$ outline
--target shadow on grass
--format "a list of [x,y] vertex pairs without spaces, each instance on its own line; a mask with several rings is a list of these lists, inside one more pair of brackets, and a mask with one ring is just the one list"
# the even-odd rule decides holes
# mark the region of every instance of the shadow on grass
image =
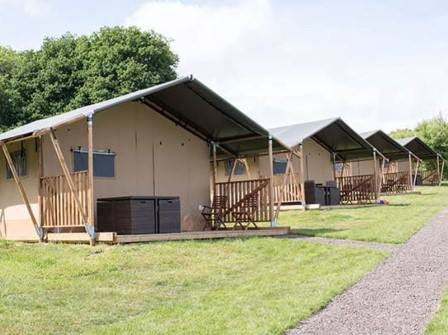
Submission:
[[290,235],[294,235],[313,236],[317,236],[322,235],[328,233],[333,233],[337,232],[344,231],[347,229],[342,229],[322,228],[292,228],[290,232]]
[[391,207],[406,207],[412,205],[409,203],[402,203],[400,204],[389,204],[386,206]]

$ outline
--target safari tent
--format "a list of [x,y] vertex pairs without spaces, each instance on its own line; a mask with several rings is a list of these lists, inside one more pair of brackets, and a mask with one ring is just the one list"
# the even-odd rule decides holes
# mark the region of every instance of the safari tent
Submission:
[[[337,168],[341,166],[343,162],[349,162],[353,160],[366,159],[376,156],[375,149],[342,120],[338,118],[323,120],[269,129],[272,136],[289,147],[290,151],[275,153],[272,159],[265,155],[259,155],[248,157],[233,168],[235,162],[222,161],[218,171],[218,176],[221,181],[227,179],[245,180],[251,178],[262,178],[266,176],[271,164],[273,164],[274,176],[273,180],[275,201],[278,204],[309,204],[318,203],[324,205],[344,203],[370,202],[376,200],[376,192],[374,186],[374,173],[367,176],[348,177],[338,176]],[[329,199],[331,194],[333,194],[333,200]]]
[[[360,134],[364,139],[377,149],[384,159],[378,160],[376,168],[380,172],[378,189],[383,193],[399,193],[411,190],[413,189],[412,167],[416,165],[419,160],[419,158],[391,137],[381,130],[365,132]],[[375,173],[372,159],[360,161],[352,162],[346,167],[345,171],[346,175],[363,175]]]
[[[422,140],[416,136],[396,140],[421,160],[416,164],[414,172],[414,184],[419,185],[425,184],[428,185],[440,185],[442,178],[445,163],[445,159],[439,154],[432,149]],[[404,162],[401,162],[398,167],[404,170],[406,169],[408,170],[413,168],[408,165],[408,168]],[[419,162],[424,162],[426,163],[424,167]]]
[[[268,132],[195,78],[189,76],[21,126],[0,135],[3,154],[0,159],[0,236],[5,239],[24,240],[80,240],[119,242],[146,240],[141,237],[163,222],[165,229],[178,229],[180,233],[203,231],[204,219],[199,206],[210,205],[211,193],[227,191],[222,187],[218,190],[215,184],[217,159],[237,158],[249,155],[270,155],[287,150],[280,142],[270,137]],[[272,179],[267,176],[250,187],[246,185],[228,206],[229,212],[249,198],[259,201],[252,214],[255,220],[273,222]],[[133,239],[119,234],[125,229],[140,232]],[[144,225],[151,221],[151,229]],[[104,227],[98,224],[104,221]]]
[[[378,158],[376,150],[355,131],[351,128],[340,118],[334,118],[270,129],[270,133],[300,155],[297,161],[298,171],[297,177],[300,181],[305,204],[318,202],[327,205],[359,203],[376,201],[377,191],[375,187],[375,181],[378,177],[378,172],[375,168],[373,173],[367,175],[353,176],[343,176],[342,171],[344,165],[352,161],[373,159],[376,163]],[[324,195],[325,199],[318,200],[318,194]]]

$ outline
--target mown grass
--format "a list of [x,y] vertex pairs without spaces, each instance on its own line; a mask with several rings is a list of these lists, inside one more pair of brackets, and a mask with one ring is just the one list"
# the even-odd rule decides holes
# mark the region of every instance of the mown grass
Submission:
[[281,334],[324,306],[335,296],[357,281],[360,277],[385,258],[386,253],[315,244],[284,239],[255,238],[240,240],[174,242],[126,246],[87,246],[44,244],[29,245],[17,243],[0,242],[0,334]]
[[436,214],[448,204],[448,187],[418,187],[417,190],[423,194],[415,194],[381,197],[390,201],[390,205],[373,207],[357,208],[346,208],[326,210],[291,211],[280,213],[280,224],[291,226],[295,234],[343,239],[347,239],[393,243],[401,243],[407,240]]
[[444,335],[448,333],[448,291],[446,291],[442,299],[439,309],[436,314],[432,321],[427,326],[425,331],[425,335]]

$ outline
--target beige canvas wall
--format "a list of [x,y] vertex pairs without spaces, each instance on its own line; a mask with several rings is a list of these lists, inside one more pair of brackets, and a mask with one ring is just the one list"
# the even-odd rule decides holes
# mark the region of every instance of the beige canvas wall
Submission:
[[405,160],[400,160],[396,162],[396,165],[397,171],[403,172],[405,171],[409,172],[409,160],[407,159]]
[[[374,163],[372,158],[371,160],[367,160],[348,162],[345,168],[346,169],[349,176],[371,175],[375,174],[374,173]],[[381,163],[379,159],[377,161],[377,166],[378,172],[381,171]]]
[[303,144],[304,158],[304,166],[305,180],[313,180],[317,183],[320,183],[324,184],[325,182],[334,180],[334,171],[331,153],[324,148],[313,140],[311,139],[306,139]]
[[[206,143],[140,103],[131,102],[94,115],[93,135],[94,148],[98,150],[109,149],[116,154],[115,163],[115,178],[94,177],[94,198],[132,195],[139,196],[154,195],[179,196],[181,201],[181,218],[183,231],[199,230],[204,227],[198,206],[209,202],[209,149]],[[0,194],[3,211],[2,222],[9,222],[2,229],[2,235],[12,239],[12,231],[16,232],[13,236],[29,235],[33,228],[16,190],[12,180],[5,180],[4,175],[0,179],[2,190]],[[85,120],[58,128],[56,134],[69,168],[73,170],[73,149],[87,146],[87,130]],[[37,210],[37,152],[29,150],[28,162],[30,175],[22,179],[32,199],[33,207]],[[45,175],[50,176],[63,174],[47,134],[43,139],[44,167]],[[34,145],[34,141],[27,141],[27,147]],[[5,165],[2,158],[2,170]]]
[[[1,150],[0,159],[0,238],[6,238],[12,240],[37,240],[38,238],[35,232],[31,219],[19,193],[14,179],[6,179],[6,160]],[[29,199],[34,214],[37,219],[39,214],[38,203],[38,156],[36,144],[34,140],[27,140],[23,142],[23,148],[26,153],[27,175],[20,178]],[[21,149],[21,143],[14,143],[8,146],[10,153]]]

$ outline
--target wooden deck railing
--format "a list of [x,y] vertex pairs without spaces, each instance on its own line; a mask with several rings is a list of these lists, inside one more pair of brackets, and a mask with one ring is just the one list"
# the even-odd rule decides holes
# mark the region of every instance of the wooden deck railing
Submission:
[[[44,228],[65,227],[79,227],[84,226],[85,222],[83,222],[82,217],[77,207],[74,199],[64,175],[41,178],[42,200],[42,216]],[[88,176],[87,171],[71,173],[73,181],[75,185],[76,193],[80,200],[85,213],[88,211]]]
[[[239,209],[234,207],[247,195],[255,191],[257,199],[258,207],[254,214],[255,221],[260,222],[267,222],[271,221],[269,206],[269,180],[268,178],[259,179],[218,183],[215,184],[215,191],[217,196],[228,196],[228,208]],[[225,215],[225,222],[236,222],[230,212]]]
[[301,186],[299,176],[298,174],[289,174],[287,177],[286,183],[283,187],[285,175],[279,174],[274,176],[273,182],[274,186],[274,199],[275,203],[282,201],[282,203],[295,203],[303,201],[302,197]]
[[376,199],[374,176],[372,175],[361,175],[359,176],[351,176],[337,177],[336,179],[337,187],[339,188],[341,197],[341,204],[364,203],[373,203]]
[[386,193],[401,193],[412,189],[410,182],[409,172],[405,171],[400,172],[386,173],[383,176],[383,180],[381,190],[381,192]]
[[438,173],[437,170],[429,170],[427,171],[421,171],[420,173],[422,177],[422,184],[425,185],[430,185],[435,186],[433,185],[438,185],[439,183]]

